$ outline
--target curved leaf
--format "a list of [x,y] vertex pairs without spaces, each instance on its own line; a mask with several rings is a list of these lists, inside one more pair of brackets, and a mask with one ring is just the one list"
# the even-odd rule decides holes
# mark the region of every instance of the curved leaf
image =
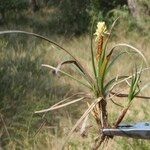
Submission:
[[[77,79],[71,75],[59,69],[58,71],[67,76],[81,84],[85,86],[90,89],[92,89],[92,87],[90,85],[86,84],[81,81]],[[45,64],[42,64],[42,66],[55,70],[58,68]]]
[[117,56],[113,58],[113,59],[108,66],[106,72],[108,72],[113,65],[118,59],[119,57],[125,53],[127,52],[123,52],[119,53],[118,55],[115,55]]
[[60,69],[62,65],[69,64],[74,64],[82,73],[89,83],[90,83],[86,75],[86,73],[80,66],[77,61],[73,60],[66,60],[68,61],[64,61],[58,64],[56,68],[53,73],[57,74]]
[[68,54],[78,63],[78,67],[79,65],[81,69],[82,68],[83,71],[84,69],[84,72],[90,83],[93,84],[93,79],[92,78],[88,73],[77,59],[67,50],[55,42],[51,40],[46,37],[42,36],[38,34],[24,31],[16,30],[12,30],[8,31],[0,31],[0,35],[9,34],[11,34],[16,33],[29,35],[37,37],[42,39],[56,46],[67,53]]
[[121,43],[116,45],[110,50],[114,50],[116,48],[121,46],[122,47],[127,47],[133,50],[139,54],[143,59],[147,66],[148,66],[147,60],[146,59],[142,52],[136,48],[128,44],[124,43]]

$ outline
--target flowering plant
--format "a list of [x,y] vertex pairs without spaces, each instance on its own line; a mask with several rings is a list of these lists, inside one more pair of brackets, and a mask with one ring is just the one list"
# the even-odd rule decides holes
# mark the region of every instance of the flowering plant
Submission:
[[[110,49],[108,49],[108,44],[115,24],[118,19],[116,19],[108,31],[105,22],[98,22],[97,27],[95,34],[93,34],[93,28],[92,26],[91,39],[91,56],[93,72],[89,73],[76,57],[73,56],[69,51],[62,47],[58,44],[52,41],[47,38],[37,34],[23,31],[0,31],[0,35],[4,34],[17,33],[31,35],[45,40],[58,47],[62,50],[69,54],[72,58],[71,60],[67,60],[61,63],[56,67],[50,65],[44,64],[42,66],[47,68],[52,69],[55,74],[59,73],[63,74],[87,88],[90,93],[80,94],[75,94],[72,96],[57,103],[49,108],[41,110],[35,111],[35,113],[46,113],[49,111],[55,110],[72,104],[80,101],[90,99],[90,102],[88,103],[88,107],[69,133],[66,139],[65,143],[76,129],[80,125],[82,124],[81,131],[81,135],[86,129],[86,122],[90,113],[92,114],[97,124],[99,129],[111,127],[116,128],[122,121],[127,112],[131,105],[132,101],[135,97],[140,98],[146,98],[138,95],[145,87],[141,88],[139,84],[141,75],[143,71],[148,70],[148,68],[143,68],[143,64],[145,63],[147,64],[146,58],[144,56],[138,49],[130,45],[124,43],[118,44],[114,46]],[[139,70],[135,68],[135,72],[129,76],[117,76],[109,80],[107,78],[108,73],[116,61],[123,55],[128,52],[125,50],[123,50],[117,54],[113,52],[120,47],[125,47],[129,48],[136,53],[142,58],[141,65],[142,66]],[[112,100],[112,97],[117,97],[126,97],[128,101],[127,105],[123,107],[122,111],[116,119],[113,124],[110,124],[108,118],[108,112],[107,108],[108,100]],[[66,64],[73,64],[77,67],[80,74],[85,80],[84,82],[70,74],[62,70],[61,71],[61,66]],[[129,87],[129,92],[126,94],[113,92],[116,87],[124,82],[128,83]],[[104,141],[111,138],[101,133],[96,141],[95,145],[94,145],[93,149],[97,149]],[[97,44],[96,53],[93,49],[93,35],[95,35],[95,43]],[[78,95],[79,98],[75,99],[73,97]],[[114,103],[117,105],[119,104]]]

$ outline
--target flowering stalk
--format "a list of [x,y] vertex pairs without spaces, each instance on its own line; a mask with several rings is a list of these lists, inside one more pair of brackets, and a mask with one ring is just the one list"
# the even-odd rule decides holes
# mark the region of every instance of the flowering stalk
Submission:
[[103,39],[104,35],[106,32],[106,27],[105,22],[98,22],[97,27],[97,29],[95,33],[93,34],[96,35],[96,39],[95,40],[97,43],[97,47],[96,60],[98,61],[102,53],[103,47]]
[[96,96],[100,97],[99,96],[103,97],[101,101],[99,102],[98,106],[100,111],[101,111],[99,115],[100,120],[101,124],[102,129],[103,127],[107,127],[108,125],[107,112],[106,108],[107,104],[105,97],[103,94],[104,93],[103,90],[103,82],[105,69],[107,65],[107,59],[103,59],[105,58],[105,49],[103,49],[104,36],[105,36],[106,31],[106,27],[105,22],[98,22],[97,27],[97,29],[94,35],[96,35],[96,37],[95,41],[97,42],[97,46],[96,59],[98,63],[97,66],[98,73],[97,78],[99,90],[100,91],[98,95]]

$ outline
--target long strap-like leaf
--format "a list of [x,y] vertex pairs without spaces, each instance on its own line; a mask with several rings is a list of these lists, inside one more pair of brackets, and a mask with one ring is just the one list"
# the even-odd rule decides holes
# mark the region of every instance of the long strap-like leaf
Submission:
[[119,57],[127,52],[122,52],[118,54],[112,59],[112,60],[109,64],[107,68],[106,73],[108,73],[110,69],[118,59],[119,58],[121,58]]
[[84,69],[83,71],[81,67],[80,69],[80,67],[76,61],[74,60],[66,60],[68,61],[64,61],[58,64],[56,68],[55,73],[57,74],[60,69],[62,65],[69,64],[73,64],[84,74],[85,74],[84,71]]
[[[110,93],[117,97],[128,97],[128,94],[121,93],[117,93],[112,91]],[[144,96],[140,96],[136,95],[135,98],[144,99],[150,99],[150,97]]]
[[[84,83],[78,79],[77,79],[71,75],[59,69],[58,71],[70,78],[85,86],[90,89],[91,89],[93,88],[89,85]],[[51,69],[56,70],[57,68],[50,65],[44,64],[41,65],[44,67],[46,67]]]
[[34,112],[37,113],[43,113],[54,110],[65,107],[72,104],[80,101],[86,98],[84,97],[82,97],[71,101],[64,104],[61,104],[54,107],[55,106],[52,106],[49,108],[37,111]]
[[91,85],[93,83],[93,79],[92,78],[89,74],[84,68],[78,60],[67,50],[55,42],[49,39],[48,38],[38,34],[30,32],[23,31],[17,30],[12,30],[8,31],[0,31],[0,35],[11,34],[16,33],[28,35],[34,36],[44,40],[56,46],[67,53],[68,54],[77,62],[78,66],[80,66],[80,69],[81,67],[83,71],[84,69],[84,72],[87,77],[89,81],[90,83],[91,81]]
[[118,16],[117,20],[116,18],[112,25],[109,32],[108,36],[105,43],[104,49],[108,48],[107,47],[107,45],[110,39],[112,32],[113,29],[115,25],[119,18]]
[[90,82],[89,82],[88,78],[87,78],[85,70],[83,70],[83,67],[82,69],[76,60],[66,60],[68,61],[64,61],[60,63],[57,65],[56,70],[54,70],[54,73],[57,74],[60,69],[62,65],[69,64],[73,64],[82,72],[82,76],[83,74],[85,78],[89,83],[90,84],[92,83]]
[[118,47],[126,47],[131,49],[140,55],[143,59],[146,65],[148,66],[147,60],[146,59],[142,52],[136,48],[128,44],[124,43],[119,43],[121,44],[117,44],[110,50],[113,50]]

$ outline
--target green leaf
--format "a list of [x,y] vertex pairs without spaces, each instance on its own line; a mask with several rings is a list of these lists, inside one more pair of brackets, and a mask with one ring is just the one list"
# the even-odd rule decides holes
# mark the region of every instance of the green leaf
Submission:
[[90,83],[88,84],[91,84],[91,82],[89,82],[88,77],[87,79],[86,73],[83,69],[83,67],[82,69],[76,60],[66,60],[68,61],[64,61],[60,63],[57,65],[56,70],[54,70],[55,72],[53,73],[56,73],[57,75],[57,73],[60,69],[62,65],[69,64],[73,64],[79,69],[83,76],[84,75],[83,77]]
[[102,94],[105,95],[104,85],[104,81],[106,76],[106,72],[107,70],[106,69],[109,62],[112,54],[113,52],[113,50],[111,51],[110,52],[104,59],[99,69],[99,79],[100,89]]
[[[76,81],[81,84],[90,89],[92,89],[92,87],[90,85],[86,84],[81,81],[77,79],[71,75],[61,70],[58,70],[58,71],[72,79]],[[41,65],[43,66],[54,70],[58,69],[57,68],[49,65],[43,64]]]
[[[141,66],[140,73],[138,73],[137,68],[135,73],[132,77],[132,79],[129,93],[128,97],[129,101],[129,104],[139,92],[140,91],[139,88],[138,84],[139,82],[142,70],[142,68]],[[138,92],[137,90],[138,88]]]
[[108,66],[106,72],[108,73],[111,68],[114,64],[120,57],[122,55],[126,53],[127,52],[122,52],[120,53],[113,58],[113,59]]
[[56,46],[67,53],[69,55],[75,60],[78,65],[84,72],[84,73],[86,76],[88,80],[92,85],[94,82],[92,78],[89,74],[84,68],[78,60],[67,50],[55,42],[51,40],[46,37],[42,36],[41,35],[29,32],[17,30],[11,30],[9,31],[0,31],[0,35],[11,34],[16,33],[28,35],[34,36],[44,40]]

